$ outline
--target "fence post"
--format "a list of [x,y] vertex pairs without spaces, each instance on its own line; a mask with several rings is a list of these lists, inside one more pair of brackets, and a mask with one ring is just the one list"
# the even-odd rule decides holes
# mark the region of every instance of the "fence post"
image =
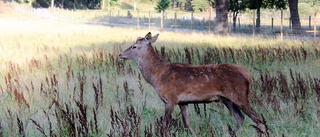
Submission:
[[102,12],[101,17],[101,22],[104,22],[104,14]]
[[176,31],[177,25],[177,12],[175,12],[174,15],[174,25]]
[[283,10],[281,8],[281,20],[280,33],[280,38],[282,42],[283,39]]
[[309,29],[311,29],[311,16],[309,16]]
[[111,10],[109,10],[109,23],[110,27],[112,22],[111,21]]
[[82,10],[82,19],[84,22],[84,10]]
[[209,13],[209,17],[208,28],[208,32],[211,33],[211,16],[212,8],[210,7]]
[[193,18],[193,12],[191,12],[191,21],[190,19],[191,27],[191,31],[193,28],[193,20],[194,16]]
[[137,28],[139,29],[140,28],[139,23],[139,10],[137,10]]
[[271,28],[273,31],[274,25],[274,18],[271,18]]
[[252,26],[253,36],[255,36],[255,10],[252,10],[253,21],[252,24],[253,22]]
[[317,11],[315,9],[314,14],[314,41],[316,41],[317,31],[317,27],[316,29],[317,25],[316,19],[317,15]]
[[149,10],[148,14],[149,12],[148,22],[148,26],[150,31],[151,23],[151,14]]
[[161,23],[160,28],[163,29],[163,19],[164,13],[165,12],[161,11]]
[[290,16],[289,21],[289,28],[292,33],[292,20]]

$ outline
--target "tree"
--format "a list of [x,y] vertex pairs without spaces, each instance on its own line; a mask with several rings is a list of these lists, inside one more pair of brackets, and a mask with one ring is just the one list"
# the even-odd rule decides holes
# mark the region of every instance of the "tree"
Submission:
[[287,0],[256,0],[258,1],[254,1],[256,2],[251,4],[255,4],[257,6],[250,6],[254,9],[257,9],[257,15],[256,24],[256,28],[259,28],[257,29],[259,32],[260,26],[260,10],[261,8],[274,9],[280,10],[282,9],[286,9],[286,6],[288,2]]
[[193,0],[191,1],[193,10],[194,11],[198,10],[202,12],[203,11],[209,7],[209,5],[208,1],[202,0]]
[[293,31],[297,31],[301,30],[301,26],[298,10],[298,0],[288,0],[289,5],[290,15],[292,23],[292,27]]
[[51,3],[51,0],[35,0],[32,4],[32,6],[37,8],[40,7],[46,8],[50,7]]
[[261,15],[260,10],[261,8],[274,9],[278,9],[276,10],[282,9],[286,9],[287,0],[247,0],[249,3],[248,7],[250,8],[248,9],[256,9],[256,16],[257,14],[256,21],[256,27],[259,32],[260,24],[260,19],[261,21],[260,17]]
[[142,0],[134,0],[134,4],[133,2],[134,7],[134,11],[136,11],[137,2],[138,3]]
[[227,34],[228,32],[228,10],[229,0],[215,0],[216,14],[216,20],[215,31],[218,33],[223,34]]
[[236,27],[236,21],[237,17],[240,12],[245,10],[246,8],[246,3],[245,1],[237,0],[230,0],[229,8],[230,9],[228,10],[232,12],[233,20],[233,29],[237,28]]
[[158,0],[157,4],[155,8],[158,12],[164,11],[168,9],[170,5],[170,1],[168,0]]
[[171,5],[172,7],[171,8],[173,9],[178,7],[179,1],[180,0],[172,0]]

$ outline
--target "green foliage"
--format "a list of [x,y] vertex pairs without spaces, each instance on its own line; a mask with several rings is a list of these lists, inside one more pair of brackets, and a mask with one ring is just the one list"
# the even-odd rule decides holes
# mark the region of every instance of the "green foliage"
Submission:
[[229,9],[228,7],[229,11],[235,12],[239,12],[243,11],[247,8],[248,4],[245,4],[247,3],[242,1],[236,0],[230,0],[229,3]]
[[320,6],[320,1],[318,0],[304,0],[305,3],[307,3],[312,7],[316,6]]
[[300,15],[304,15],[309,16],[313,14],[311,13],[313,13],[311,8],[309,4],[305,3],[298,3],[298,8],[299,6],[298,10]]
[[[101,4],[102,0],[54,0],[54,6],[57,7],[68,9],[99,9]],[[33,7],[37,7],[48,8],[50,5],[51,7],[51,0],[35,0],[32,4]],[[111,0],[112,5],[117,3],[117,0]]]
[[170,5],[170,1],[168,0],[158,0],[155,8],[158,12],[164,11],[168,9]]
[[[110,6],[115,6],[119,5],[119,0],[110,0]],[[105,1],[107,2],[108,0]]]
[[208,1],[204,0],[192,0],[191,4],[192,2],[192,7],[194,11],[198,11],[202,12],[209,7],[209,5]]
[[32,2],[32,6],[38,8],[36,7],[41,7],[46,8],[50,7],[51,4],[51,0],[34,0],[36,1]]
[[288,2],[288,0],[243,0],[243,4],[244,2],[248,8],[251,9],[265,8],[270,9],[286,9]]
[[274,9],[285,9],[287,8],[288,0],[277,0],[271,1],[267,0],[263,0],[262,8],[263,6],[263,8]]

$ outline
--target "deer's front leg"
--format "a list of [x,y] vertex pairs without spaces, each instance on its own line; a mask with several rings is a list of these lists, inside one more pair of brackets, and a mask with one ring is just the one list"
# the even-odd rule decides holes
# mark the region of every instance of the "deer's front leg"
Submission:
[[174,105],[173,105],[170,103],[166,103],[165,106],[165,113],[163,121],[163,125],[165,128],[171,119],[171,115],[174,109]]
[[162,133],[161,133],[163,137],[165,137],[169,136],[169,133],[171,133],[167,131],[171,129],[167,129],[169,128],[169,125],[168,125],[171,119],[171,113],[172,113],[174,109],[174,105],[170,104],[171,103],[166,103],[165,106],[165,113],[163,121],[162,125],[163,123],[161,130]]

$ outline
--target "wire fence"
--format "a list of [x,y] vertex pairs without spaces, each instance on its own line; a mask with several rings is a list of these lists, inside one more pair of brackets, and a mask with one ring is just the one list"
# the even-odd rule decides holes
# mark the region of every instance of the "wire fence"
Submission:
[[[69,10],[57,8],[50,8],[46,9],[42,8],[32,8],[29,6],[18,4],[14,4],[15,9],[18,13],[31,15],[44,18],[48,18],[67,21],[83,22],[93,24],[101,24],[109,26],[145,28],[148,29],[160,29],[174,31],[199,31],[203,32],[214,33],[215,19],[215,14],[210,11],[202,14],[190,12],[191,13],[183,12],[163,12],[159,13],[155,11],[145,11],[115,10],[104,11],[100,10]],[[250,35],[260,34],[263,35],[279,36],[283,37],[283,35],[289,36],[293,36],[292,24],[290,18],[284,15],[282,11],[275,11],[267,14],[263,14],[260,18],[260,27],[256,28],[256,17],[254,10],[247,14],[241,14],[235,19],[236,21],[235,25],[232,21],[234,20],[230,13],[228,16],[228,33],[238,33]],[[310,37],[316,39],[319,34],[318,30],[320,29],[320,19],[315,15],[313,16],[300,17],[302,31],[299,32],[299,36]]]

